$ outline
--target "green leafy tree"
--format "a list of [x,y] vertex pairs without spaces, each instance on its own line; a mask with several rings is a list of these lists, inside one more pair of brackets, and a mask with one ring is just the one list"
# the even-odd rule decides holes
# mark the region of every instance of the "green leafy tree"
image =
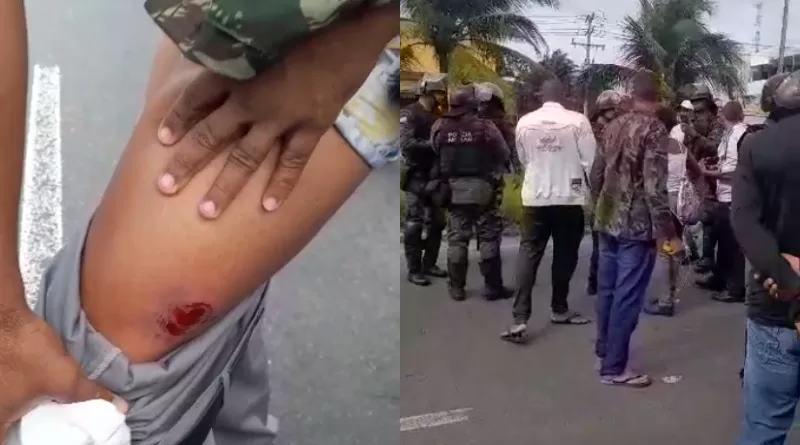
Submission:
[[577,64],[564,52],[560,50],[556,50],[549,54],[545,55],[539,63],[546,70],[558,79],[567,87],[570,88],[574,82],[576,73],[578,72]]
[[[404,54],[408,62],[415,46],[426,46],[432,49],[439,66],[439,72],[450,73],[455,57],[484,59],[493,61],[499,68],[515,64],[528,65],[533,63],[528,57],[502,44],[506,42],[515,42],[527,44],[540,54],[548,47],[537,26],[532,19],[523,14],[526,9],[535,5],[558,7],[558,0],[471,0],[467,1],[441,0],[401,0],[401,33],[414,42],[406,46],[405,53],[401,53],[401,61]],[[480,60],[474,65],[486,64]],[[460,63],[467,63],[461,59]]]
[[716,3],[712,0],[640,0],[640,10],[638,16],[626,16],[621,25],[621,37],[623,41],[621,51],[622,65],[591,65],[579,75],[579,81],[591,83],[591,89],[606,88],[622,82],[637,70],[646,69],[655,72],[660,78],[668,96],[676,100],[686,86],[696,83],[705,83],[734,97],[744,93],[744,83],[740,76],[740,69],[743,63],[741,46],[725,34],[713,31],[706,22],[706,18],[714,14]]

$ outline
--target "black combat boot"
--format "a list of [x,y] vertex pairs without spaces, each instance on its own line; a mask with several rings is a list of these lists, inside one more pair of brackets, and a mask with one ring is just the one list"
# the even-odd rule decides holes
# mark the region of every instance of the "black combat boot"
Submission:
[[424,274],[418,273],[409,273],[406,280],[413,284],[420,286],[428,286],[432,284],[430,280]]
[[442,278],[446,278],[448,275],[447,271],[446,271],[439,267],[435,265],[431,267],[430,267],[425,270],[424,274],[431,277]]
[[464,288],[459,288],[448,286],[448,292],[451,298],[455,301],[464,301],[466,298],[466,292]]
[[467,261],[456,262],[452,261],[448,261],[448,274],[449,278],[448,283],[448,291],[451,298],[456,301],[462,301],[466,299],[466,294],[465,290],[468,267]]
[[421,226],[414,224],[407,224],[404,236],[404,246],[408,272],[407,279],[410,283],[420,286],[427,286],[432,283],[422,272],[422,247],[423,243],[422,236],[422,230]]
[[492,301],[511,298],[513,295],[513,291],[503,285],[502,270],[502,262],[500,257],[481,261],[480,266],[481,272],[484,277],[485,287],[483,296],[487,301]]

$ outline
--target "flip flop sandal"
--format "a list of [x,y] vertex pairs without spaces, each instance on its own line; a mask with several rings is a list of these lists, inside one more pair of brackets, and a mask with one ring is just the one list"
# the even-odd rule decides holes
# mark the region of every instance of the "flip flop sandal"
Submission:
[[528,339],[527,332],[527,328],[516,331],[512,331],[511,329],[504,331],[501,335],[501,339],[512,343],[519,344],[523,344],[527,343]]
[[615,386],[624,386],[634,388],[642,388],[650,386],[653,383],[649,376],[641,374],[629,374],[631,375],[617,376],[609,376],[601,377],[601,383],[606,385]]
[[550,320],[552,324],[565,325],[583,325],[591,323],[591,320],[575,312],[571,312],[566,314],[551,314]]

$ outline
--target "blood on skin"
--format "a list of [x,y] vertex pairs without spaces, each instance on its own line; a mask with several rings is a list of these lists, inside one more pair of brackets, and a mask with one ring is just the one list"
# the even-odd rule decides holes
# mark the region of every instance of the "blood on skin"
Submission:
[[162,330],[172,336],[182,336],[191,329],[202,324],[210,319],[212,314],[212,309],[210,305],[205,303],[198,302],[175,306],[170,308],[168,317],[163,317],[159,320]]

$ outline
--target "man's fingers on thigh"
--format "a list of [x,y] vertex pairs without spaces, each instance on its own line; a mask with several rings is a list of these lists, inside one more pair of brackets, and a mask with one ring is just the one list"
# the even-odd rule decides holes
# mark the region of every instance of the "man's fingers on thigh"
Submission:
[[321,133],[307,131],[293,134],[284,147],[281,153],[277,168],[273,174],[264,193],[263,206],[267,211],[274,211],[284,202],[296,185],[309,159],[321,137]]
[[201,121],[191,129],[186,137],[174,147],[164,175],[159,179],[159,189],[166,194],[174,194],[181,190],[195,174],[203,168],[233,140],[242,135],[246,127],[244,122],[227,106],[223,106]]
[[276,140],[275,135],[270,133],[268,129],[255,127],[246,136],[234,143],[228,155],[226,163],[209,190],[200,207],[200,214],[207,218],[216,218],[233,202],[249,180],[267,158],[270,151],[275,149],[274,145]]
[[182,92],[160,124],[158,135],[161,144],[171,145],[181,140],[192,127],[222,105],[228,96],[230,86],[228,81],[220,76],[209,71],[204,71],[193,79]]

